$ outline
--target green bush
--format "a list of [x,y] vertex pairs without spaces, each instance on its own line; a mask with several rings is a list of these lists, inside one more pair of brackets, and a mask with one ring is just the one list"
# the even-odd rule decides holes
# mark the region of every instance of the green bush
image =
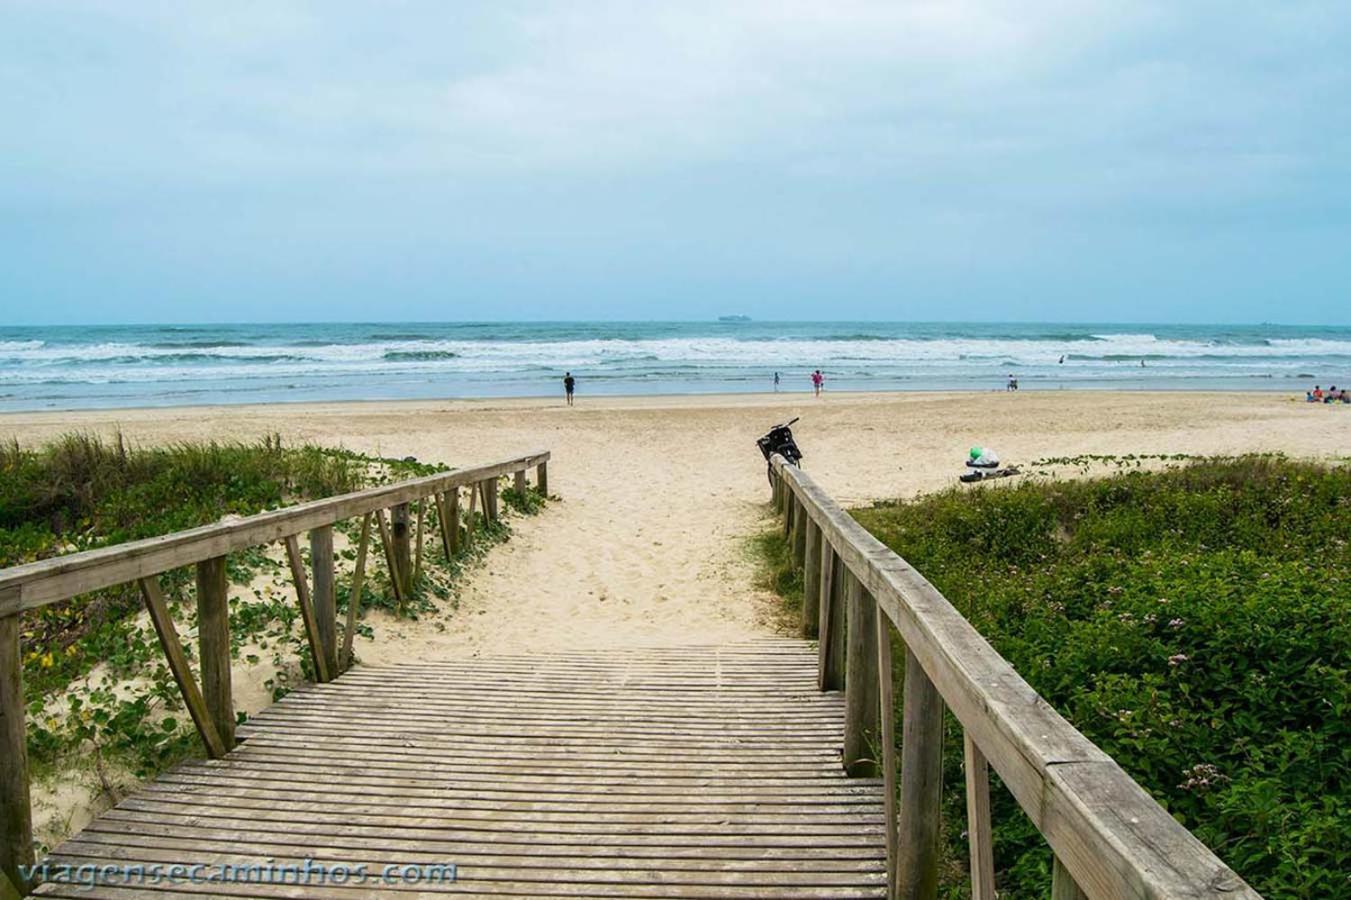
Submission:
[[[1270,898],[1351,897],[1351,814],[1348,784],[1351,762],[1351,471],[1267,457],[1207,461],[1160,473],[1135,472],[1097,480],[1025,483],[1011,488],[950,490],[912,503],[880,505],[854,513],[861,523],[928,577],[1032,686],[1258,890]],[[1002,897],[1045,896],[1050,852],[1006,792],[997,790],[995,848]],[[948,823],[963,822],[959,730],[950,720],[945,770]],[[947,827],[953,869],[966,852],[961,827]],[[949,895],[964,895],[955,878]]]

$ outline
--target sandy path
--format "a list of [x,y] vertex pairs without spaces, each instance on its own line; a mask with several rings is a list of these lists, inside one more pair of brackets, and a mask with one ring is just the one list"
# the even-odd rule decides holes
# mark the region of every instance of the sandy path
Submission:
[[1259,449],[1318,456],[1341,450],[1351,408],[1312,406],[1273,394],[1032,393],[832,395],[818,401],[801,394],[706,397],[587,399],[570,409],[550,400],[372,403],[11,415],[0,417],[0,437],[34,443],[70,429],[109,431],[119,427],[137,442],[208,438],[241,439],[276,431],[293,441],[308,440],[366,451],[467,465],[539,448],[552,449],[551,487],[564,498],[541,516],[517,523],[515,539],[494,551],[464,587],[460,607],[445,623],[383,623],[378,640],[361,648],[365,660],[628,644],[654,645],[741,639],[768,629],[770,599],[755,588],[745,540],[766,521],[766,485],[754,438],[776,420],[802,414],[797,432],[809,469],[844,502],[909,494],[950,484],[968,445],[989,442],[1009,461],[1090,453],[1230,453]]

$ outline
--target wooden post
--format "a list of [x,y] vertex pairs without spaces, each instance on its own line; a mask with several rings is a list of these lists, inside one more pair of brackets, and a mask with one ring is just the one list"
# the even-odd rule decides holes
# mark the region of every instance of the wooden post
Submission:
[[443,552],[448,562],[454,555],[452,534],[450,528],[445,496],[438,494],[432,494],[436,510],[438,526],[441,536]]
[[514,487],[523,503],[525,499],[527,490],[526,471],[523,469],[516,472],[514,476]]
[[1087,900],[1087,896],[1078,885],[1071,874],[1058,857],[1054,857],[1051,900]]
[[[821,595],[820,660],[821,691],[839,691],[844,685],[844,565],[829,542],[821,544]],[[824,563],[830,557],[830,566]]]
[[813,521],[809,520],[805,529],[805,544],[803,570],[803,598],[801,624],[801,635],[809,639],[816,637],[819,625],[819,613],[822,548],[821,531],[818,525]]
[[971,900],[995,900],[994,865],[992,843],[992,830],[987,761],[968,732],[964,738],[964,759],[971,881]]
[[19,875],[19,867],[34,865],[34,855],[26,741],[25,707],[22,685],[22,666],[20,640],[20,614],[0,617],[0,876],[8,879],[19,894],[27,893],[29,886]]
[[398,579],[400,593],[404,599],[410,597],[413,591],[412,578],[409,509],[408,503],[400,503],[391,508],[391,545],[395,570],[392,574]]
[[333,534],[331,526],[322,526],[310,532],[311,563],[313,572],[312,605],[319,645],[318,652],[323,656],[325,680],[331,680],[338,673],[336,634],[336,578],[333,549]]
[[495,523],[499,520],[498,493],[498,479],[494,477],[483,482],[484,500],[484,511],[489,522]]
[[937,895],[938,883],[943,711],[942,698],[913,653],[907,648],[904,688],[901,777],[901,811],[898,833],[897,869],[897,900],[933,900]]
[[316,681],[325,682],[330,680],[330,671],[327,667],[327,658],[323,650],[323,645],[310,595],[308,579],[301,556],[297,536],[291,535],[284,539],[289,564],[307,638],[314,664]]
[[540,462],[537,467],[537,489],[541,496],[547,498],[548,494],[547,462]]
[[210,756],[216,760],[225,756],[226,749],[207,711],[205,702],[190,669],[174,624],[156,576],[139,579],[139,584],[147,609],[160,641],[170,668],[186,705]]
[[235,746],[235,714],[232,697],[230,633],[229,628],[228,583],[225,556],[200,561],[196,566],[198,630],[202,692],[208,714],[227,752]]
[[342,650],[340,656],[341,669],[345,670],[351,666],[353,658],[353,646],[356,623],[364,587],[364,573],[368,551],[372,513],[366,513],[363,518],[355,565],[349,596]]
[[801,567],[805,566],[805,550],[810,521],[810,517],[806,508],[805,501],[799,500],[795,512],[794,524],[791,536],[791,544],[792,558],[796,566]]
[[796,497],[785,477],[784,492],[785,490],[784,505],[784,513],[783,532],[785,538],[790,538],[796,514]]
[[877,605],[873,597],[866,592],[857,577],[851,573],[846,576],[847,590],[847,643],[845,689],[845,723],[843,753],[843,765],[851,777],[875,777],[877,773],[879,698],[877,664]]
[[895,705],[894,701],[890,619],[879,609],[875,615],[876,627],[878,683],[881,718],[882,770],[884,785],[885,830],[888,897],[893,895],[895,887],[897,832],[897,811]]
[[[815,587],[818,597],[818,686],[821,691],[835,689],[828,685],[827,676],[829,661],[828,657],[831,640],[830,606],[836,566],[836,555],[824,532],[822,532],[820,554],[820,573],[819,584]],[[810,589],[810,585],[804,585],[804,591]]]
[[421,580],[425,523],[425,499],[418,501],[418,507],[416,525],[416,539],[414,555],[413,572],[412,580],[415,585]]
[[378,528],[391,584],[395,597],[396,605],[402,610],[405,596],[402,589],[389,527],[386,521],[384,510],[377,510],[376,515]]
[[452,556],[459,551],[461,545],[460,526],[460,504],[458,488],[451,488],[445,496],[445,502],[447,514],[447,526],[449,534],[450,544],[449,551]]

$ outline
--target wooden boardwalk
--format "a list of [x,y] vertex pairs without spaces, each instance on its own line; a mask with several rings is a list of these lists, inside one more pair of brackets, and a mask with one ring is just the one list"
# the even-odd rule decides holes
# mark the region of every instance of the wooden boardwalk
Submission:
[[[64,897],[284,896],[330,897],[439,895],[541,897],[885,897],[884,802],[880,780],[847,778],[840,765],[845,709],[840,693],[818,691],[817,651],[804,641],[766,639],[729,646],[559,654],[354,668],[334,681],[299,689],[240,728],[241,745],[222,760],[187,762],[135,793],[52,853],[51,865],[193,864],[366,866],[371,878],[365,885],[226,883],[79,887],[48,882],[37,894]],[[376,883],[385,866],[455,864],[456,881],[417,885]]]

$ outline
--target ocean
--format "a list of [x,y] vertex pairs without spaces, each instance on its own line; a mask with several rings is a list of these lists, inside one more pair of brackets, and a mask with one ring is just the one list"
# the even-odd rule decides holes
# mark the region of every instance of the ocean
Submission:
[[1351,327],[823,322],[801,323],[745,322],[591,323],[436,323],[284,324],[0,327],[0,411],[364,399],[532,396],[560,393],[563,372],[576,375],[579,399],[589,395],[757,392],[773,390],[773,374],[780,372],[782,391],[809,391],[811,369],[823,369],[827,391],[912,390],[1002,391],[1008,375],[1015,374],[1022,389],[1264,390],[1300,393],[1316,384],[1351,384]]

